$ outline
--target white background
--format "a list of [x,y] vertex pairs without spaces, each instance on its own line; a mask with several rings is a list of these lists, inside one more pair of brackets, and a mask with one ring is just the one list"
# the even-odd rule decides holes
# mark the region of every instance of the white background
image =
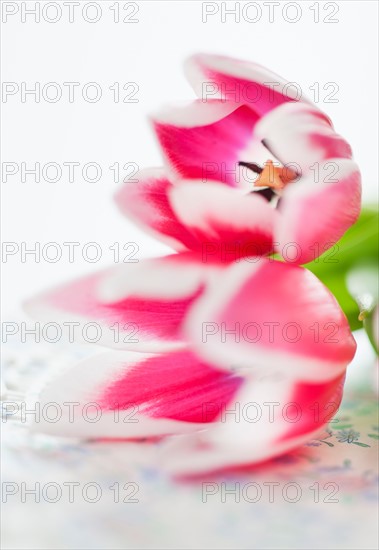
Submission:
[[[85,22],[82,13],[84,2],[76,9],[74,22],[69,24],[67,7],[61,1],[62,18],[54,24],[41,18],[39,24],[31,14],[22,22],[23,5],[30,9],[36,2],[13,2],[19,11],[2,24],[2,78],[4,82],[26,82],[28,88],[40,83],[57,82],[62,86],[63,98],[56,103],[36,102],[31,95],[22,103],[20,93],[7,97],[2,106],[2,162],[26,163],[28,168],[36,162],[47,163],[79,162],[82,166],[89,162],[97,162],[102,168],[102,179],[97,183],[87,183],[77,174],[74,183],[69,183],[66,171],[58,183],[36,182],[30,175],[23,184],[19,173],[2,183],[2,240],[33,247],[38,242],[79,242],[74,264],[68,261],[68,252],[58,263],[37,262],[29,255],[24,264],[19,253],[3,261],[3,311],[15,313],[22,300],[45,288],[112,262],[113,254],[109,248],[113,243],[135,241],[140,249],[137,258],[165,253],[165,247],[143,234],[121,216],[111,198],[122,182],[115,183],[109,165],[133,162],[142,167],[161,164],[160,154],[146,116],[167,102],[193,98],[193,92],[183,75],[181,65],[186,56],[199,51],[219,53],[260,62],[291,81],[299,83],[307,96],[314,97],[309,87],[316,82],[320,84],[321,101],[330,89],[322,91],[327,82],[338,84],[337,103],[319,103],[331,117],[338,132],[345,136],[351,144],[363,175],[365,202],[376,200],[377,176],[377,1],[345,1],[328,3],[297,2],[295,8],[283,1],[275,9],[274,23],[269,22],[269,8],[261,3],[262,17],[255,23],[244,20],[244,13],[251,19],[257,16],[253,6],[246,12],[246,3],[227,2],[227,7],[240,11],[240,22],[236,14],[225,15],[222,22],[223,3],[212,3],[217,13],[204,21],[204,2],[144,1],[138,3],[137,23],[123,23],[125,2],[119,2],[121,22],[114,23],[113,1],[96,2],[101,8],[101,19],[95,23]],[[109,86],[115,83],[137,82],[139,103],[115,103]],[[102,259],[95,265],[82,260],[82,245],[95,240],[102,246]],[[96,103],[85,102],[81,96],[82,87],[89,82],[98,82],[102,88],[102,99]],[[70,103],[63,82],[79,82],[74,103]],[[323,22],[334,9],[338,7],[334,23]],[[320,22],[315,22],[315,11],[309,8],[319,3]],[[302,9],[299,21],[292,23],[285,19],[295,19],[295,9]],[[47,13],[48,18],[55,18],[56,12],[52,6]],[[92,8],[86,14],[92,19],[95,13]]]

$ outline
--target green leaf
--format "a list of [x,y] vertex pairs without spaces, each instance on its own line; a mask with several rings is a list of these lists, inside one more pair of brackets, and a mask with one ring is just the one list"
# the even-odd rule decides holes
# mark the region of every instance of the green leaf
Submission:
[[353,442],[353,444],[358,446],[365,447],[369,447],[371,446],[360,442]]
[[[377,210],[370,208],[365,208],[357,221],[334,246],[312,262],[305,265],[311,271],[329,288],[336,298],[348,319],[352,330],[363,328],[361,312],[365,314],[367,310],[362,311],[359,305],[359,299],[362,303],[362,297],[366,294],[372,295],[372,308],[379,298],[373,289],[374,271],[378,263],[378,241],[379,219]],[[352,296],[351,291],[355,294],[358,301]],[[350,290],[349,287],[349,276],[350,278]]]

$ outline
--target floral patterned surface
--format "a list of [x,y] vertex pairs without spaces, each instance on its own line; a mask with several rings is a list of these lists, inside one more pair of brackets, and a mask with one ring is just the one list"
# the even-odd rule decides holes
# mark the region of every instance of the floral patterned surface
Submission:
[[[29,433],[21,423],[8,417],[3,424],[3,549],[167,549],[171,548],[250,549],[294,548],[299,549],[369,549],[377,547],[377,475],[379,424],[376,398],[365,378],[368,372],[363,369],[361,379],[351,380],[347,385],[342,406],[334,419],[319,437],[292,453],[278,458],[263,466],[191,481],[174,481],[160,471],[159,465],[164,455],[164,442],[80,442]],[[87,354],[92,350],[61,346],[25,345],[8,345],[5,349],[3,366],[8,387],[21,392],[46,369],[54,368]],[[37,488],[34,495],[26,491]]]

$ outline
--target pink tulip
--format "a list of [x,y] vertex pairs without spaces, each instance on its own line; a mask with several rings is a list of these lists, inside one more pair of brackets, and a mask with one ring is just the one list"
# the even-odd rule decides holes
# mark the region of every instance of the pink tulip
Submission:
[[[276,218],[274,236],[276,247],[286,261],[302,264],[313,260],[332,246],[357,219],[360,211],[361,186],[359,169],[351,158],[352,154],[349,144],[335,132],[330,119],[308,100],[298,98],[291,84],[258,65],[220,56],[198,55],[191,58],[186,65],[187,75],[200,99],[185,106],[169,108],[153,117],[153,125],[164,155],[170,178],[179,185],[181,180],[217,181],[231,187],[258,192],[266,197],[274,207],[280,198],[279,214]],[[287,247],[293,243],[298,248],[295,254],[286,254]]]
[[[239,262],[217,271],[217,281],[208,283],[207,288],[188,308],[177,328],[184,348],[155,354],[116,352],[96,356],[48,381],[38,398],[42,404],[50,402],[79,402],[74,423],[69,421],[68,410],[57,424],[38,424],[33,428],[54,434],[94,438],[135,438],[182,434],[177,444],[168,443],[163,466],[176,474],[195,474],[237,465],[256,463],[287,451],[312,438],[328,421],[338,408],[341,398],[346,367],[354,355],[356,346],[345,317],[331,293],[308,271],[301,267],[267,259],[258,259],[256,263]],[[82,417],[88,403],[96,403],[100,411],[100,420],[92,424]],[[165,298],[173,297],[180,290],[178,285],[175,290],[166,290]],[[227,412],[233,408],[238,412],[234,415]],[[260,418],[255,420],[257,410],[261,412]]]
[[[282,93],[287,83],[259,66],[213,56],[194,56],[186,68],[197,92],[208,82],[220,98],[195,102],[181,109],[171,109],[153,120],[167,163],[166,169],[148,169],[139,173],[137,183],[127,183],[115,196],[121,212],[175,250],[176,254],[109,269],[57,288],[29,301],[26,309],[41,319],[80,323],[77,335],[83,336],[82,326],[94,322],[101,329],[97,344],[123,350],[93,357],[49,380],[38,395],[40,403],[78,402],[75,421],[71,422],[67,412],[57,424],[40,423],[33,428],[55,434],[94,438],[137,438],[181,434],[177,444],[168,443],[164,467],[177,474],[192,474],[266,460],[304,443],[325,426],[340,404],[346,368],[354,355],[356,346],[347,321],[335,298],[312,273],[294,264],[308,262],[329,248],[357,218],[360,206],[360,177],[348,144],[335,133],[328,118],[308,102]],[[101,414],[97,423],[87,422],[83,415],[89,402],[97,403]],[[333,168],[336,181],[314,181],[314,172],[324,175],[328,166]],[[295,257],[284,254],[282,249],[294,243],[300,248]],[[250,182],[240,178],[239,167],[256,174]],[[260,98],[253,102],[246,99],[253,83]],[[281,252],[287,263],[266,257],[275,251]],[[254,407],[263,414],[253,422],[249,413]],[[266,83],[279,81],[279,90],[270,90]],[[230,99],[231,90],[238,90],[238,98]],[[226,413],[229,408],[236,408],[236,416]]]

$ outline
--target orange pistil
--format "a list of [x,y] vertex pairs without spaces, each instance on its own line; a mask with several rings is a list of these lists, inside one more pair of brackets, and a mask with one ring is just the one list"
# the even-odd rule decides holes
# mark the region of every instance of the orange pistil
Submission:
[[296,179],[297,175],[294,171],[289,168],[285,167],[278,167],[274,166],[272,160],[268,160],[265,164],[264,168],[255,182],[254,185],[258,187],[269,187],[275,190],[280,190],[284,188],[286,184]]

